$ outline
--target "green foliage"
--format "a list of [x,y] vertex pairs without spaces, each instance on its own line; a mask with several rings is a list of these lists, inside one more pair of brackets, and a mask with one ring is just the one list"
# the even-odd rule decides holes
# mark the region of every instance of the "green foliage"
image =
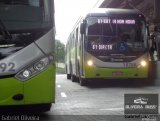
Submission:
[[60,40],[56,40],[56,62],[60,63],[58,62],[60,62],[64,63],[65,57],[65,46]]

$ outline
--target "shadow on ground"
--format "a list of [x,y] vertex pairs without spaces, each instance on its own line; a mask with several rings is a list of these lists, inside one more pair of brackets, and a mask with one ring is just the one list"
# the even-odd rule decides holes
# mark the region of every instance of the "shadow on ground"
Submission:
[[101,88],[114,87],[112,88],[116,87],[120,87],[131,88],[143,87],[152,86],[156,86],[154,81],[151,80],[151,81],[139,79],[105,79],[101,80],[103,79],[99,80],[101,79],[98,79],[94,80],[89,80],[87,86],[89,88]]

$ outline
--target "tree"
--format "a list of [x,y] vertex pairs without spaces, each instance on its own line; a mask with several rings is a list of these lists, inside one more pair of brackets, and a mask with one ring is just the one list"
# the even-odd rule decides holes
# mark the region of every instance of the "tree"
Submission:
[[58,62],[64,63],[65,57],[65,46],[60,40],[56,40],[56,62],[57,62],[60,63]]

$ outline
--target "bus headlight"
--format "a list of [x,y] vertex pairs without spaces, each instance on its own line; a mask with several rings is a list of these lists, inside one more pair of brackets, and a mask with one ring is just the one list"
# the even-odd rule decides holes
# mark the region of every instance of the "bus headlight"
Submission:
[[45,57],[41,59],[37,62],[26,68],[21,71],[15,75],[15,79],[16,78],[19,80],[24,81],[29,79],[35,76],[41,72],[46,69],[52,60],[51,58],[50,60],[50,55],[49,57]]
[[23,72],[23,76],[27,78],[30,76],[31,72],[28,70],[26,70]]
[[87,63],[88,66],[93,66],[93,61],[92,60],[88,60]]
[[138,68],[146,67],[147,66],[147,62],[144,60],[140,61],[140,62],[138,66]]
[[142,67],[145,67],[147,64],[147,62],[143,60],[140,62],[140,63]]
[[48,64],[49,62],[48,63],[48,58],[44,58],[40,60],[40,61],[35,64],[34,65],[34,69],[38,71],[40,71],[44,69]]

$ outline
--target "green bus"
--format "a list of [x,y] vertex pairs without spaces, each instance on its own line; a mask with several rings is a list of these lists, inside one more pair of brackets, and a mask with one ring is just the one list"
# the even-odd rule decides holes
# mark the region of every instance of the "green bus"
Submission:
[[0,108],[11,106],[26,106],[26,107],[30,105],[44,109],[45,111],[50,110],[52,102],[56,101],[55,100],[55,74],[54,51],[55,39],[54,4],[54,0],[0,0]]
[[126,9],[99,8],[91,11],[84,16],[79,18],[68,38],[66,46],[66,68],[67,78],[73,81],[79,80],[80,85],[86,85],[88,80],[92,81],[94,79],[126,79],[133,78],[144,79],[144,80],[148,78],[148,64],[149,60],[148,37],[148,31],[145,18],[143,14],[136,10]]

